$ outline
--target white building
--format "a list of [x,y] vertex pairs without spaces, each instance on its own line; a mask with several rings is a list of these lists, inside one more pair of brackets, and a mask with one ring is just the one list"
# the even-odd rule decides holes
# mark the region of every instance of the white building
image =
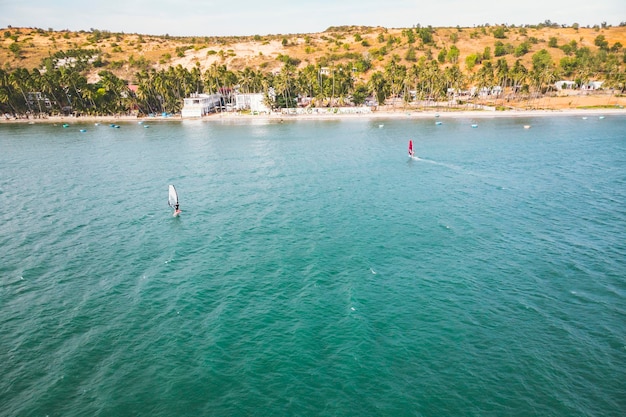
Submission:
[[248,109],[253,112],[264,113],[270,113],[271,109],[265,104],[265,97],[263,93],[256,93],[252,94],[235,94],[235,110],[241,110]]
[[221,94],[194,94],[190,97],[184,99],[184,105],[181,111],[182,118],[188,118],[201,117],[213,111],[220,106],[222,97]]
[[555,86],[557,90],[568,89],[573,89],[576,87],[576,83],[574,81],[566,80],[563,80],[555,82]]
[[477,95],[480,97],[496,96],[500,96],[501,95],[503,90],[501,86],[497,86],[487,87],[486,86],[479,89],[476,87],[472,87],[470,91],[470,95],[475,96],[473,95]]
[[581,90],[597,90],[602,88],[603,82],[604,81],[591,81],[581,86]]
[[47,96],[46,96],[41,92],[27,92],[27,99],[29,106],[42,108],[43,106],[47,109],[51,109],[52,103]]

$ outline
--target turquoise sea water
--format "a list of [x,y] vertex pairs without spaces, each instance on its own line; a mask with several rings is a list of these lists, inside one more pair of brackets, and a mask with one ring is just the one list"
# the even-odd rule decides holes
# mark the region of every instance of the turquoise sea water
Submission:
[[[0,416],[624,416],[626,406],[626,116],[560,117],[480,119],[474,130],[469,119],[396,120],[249,122],[171,122],[151,125],[121,124],[120,130],[104,125],[0,125],[0,354]],[[166,201],[169,183],[177,185],[183,214],[175,219]],[[413,139],[419,160],[407,159],[407,140]]]

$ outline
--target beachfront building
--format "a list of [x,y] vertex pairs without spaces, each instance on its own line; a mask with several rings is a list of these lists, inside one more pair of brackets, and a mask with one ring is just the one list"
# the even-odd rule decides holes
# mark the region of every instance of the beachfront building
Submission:
[[604,81],[591,81],[581,86],[581,90],[598,90],[602,88],[603,82]]
[[569,89],[573,89],[576,87],[576,83],[574,81],[568,80],[562,80],[555,82],[555,88],[558,90]]
[[52,106],[52,103],[48,97],[41,92],[27,92],[27,102],[29,107],[39,111],[50,110]]
[[262,93],[252,93],[248,94],[235,94],[235,110],[249,110],[253,113],[270,113],[271,109],[265,104],[265,95]]
[[181,113],[182,118],[196,118],[201,117],[214,111],[221,106],[222,98],[221,94],[202,94],[195,93],[190,97],[184,99],[184,104]]
[[473,96],[478,96],[482,98],[485,98],[490,96],[494,96],[496,97],[501,95],[503,91],[502,87],[500,86],[494,86],[490,87],[483,87],[479,89],[476,87],[472,87],[470,91],[470,95]]

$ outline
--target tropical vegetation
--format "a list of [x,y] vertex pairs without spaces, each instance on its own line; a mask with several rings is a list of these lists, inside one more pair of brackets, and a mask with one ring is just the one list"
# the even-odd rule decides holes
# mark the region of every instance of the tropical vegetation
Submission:
[[[183,98],[195,93],[222,93],[227,103],[235,93],[264,93],[273,108],[293,107],[301,103],[319,107],[395,103],[407,104],[449,100],[454,97],[457,102],[479,100],[481,91],[505,104],[505,99],[531,98],[553,93],[556,81],[566,79],[579,86],[598,80],[614,94],[623,94],[626,81],[626,23],[613,28],[605,23],[593,27],[565,26],[546,21],[542,24],[520,27],[501,25],[472,28],[437,28],[416,26],[412,28],[394,29],[359,27],[333,27],[320,34],[257,36],[246,38],[180,38],[117,34],[93,29],[83,33],[21,28],[5,28],[0,54],[4,62],[0,68],[0,112],[15,115],[83,114],[94,115],[176,113],[181,110]],[[245,44],[259,49],[273,42],[280,49],[274,54],[238,57],[233,45]],[[217,52],[211,45],[222,47]],[[496,86],[499,94],[492,95]]]

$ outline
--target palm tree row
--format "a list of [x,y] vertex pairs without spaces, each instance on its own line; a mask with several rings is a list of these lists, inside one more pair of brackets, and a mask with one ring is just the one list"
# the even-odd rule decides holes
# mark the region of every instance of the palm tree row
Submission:
[[488,89],[497,86],[514,94],[544,95],[558,79],[574,79],[579,84],[595,80],[604,80],[604,86],[622,91],[626,82],[624,59],[620,60],[616,55],[600,51],[596,54],[582,47],[582,52],[573,57],[565,57],[557,65],[545,49],[532,55],[532,68],[526,68],[518,58],[511,66],[505,58],[483,60],[478,67],[463,71],[458,63],[446,64],[423,57],[409,66],[402,64],[399,57],[394,57],[381,69],[358,72],[356,62],[309,65],[299,69],[287,59],[278,73],[246,68],[240,71],[231,71],[225,65],[213,64],[204,72],[197,66],[189,69],[179,66],[158,70],[152,69],[136,72],[132,85],[107,70],[98,72],[98,82],[89,82],[85,74],[94,67],[87,65],[55,68],[50,62],[44,62],[44,68],[30,71],[20,68],[11,71],[0,69],[0,107],[3,113],[39,115],[65,113],[97,115],[127,114],[133,110],[141,114],[168,112],[176,113],[181,110],[183,98],[195,93],[220,93],[230,102],[234,93],[264,93],[269,99],[272,90],[272,107],[295,107],[298,98],[308,97],[307,105],[318,106],[362,105],[369,96],[381,105],[391,98],[410,102],[416,100],[441,100],[457,92],[473,87],[477,90]]

